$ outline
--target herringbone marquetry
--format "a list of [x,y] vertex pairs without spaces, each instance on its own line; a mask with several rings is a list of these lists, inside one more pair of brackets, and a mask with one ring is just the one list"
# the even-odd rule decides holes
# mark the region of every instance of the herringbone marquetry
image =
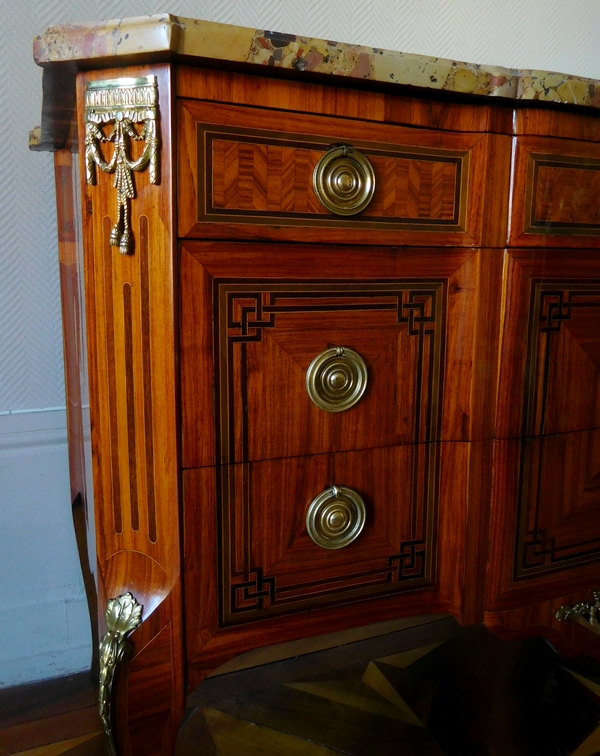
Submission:
[[[288,145],[252,143],[240,141],[234,135],[211,139],[212,150],[209,155],[212,166],[212,193],[207,201],[210,211],[258,211],[275,217],[279,214],[316,214],[327,217],[328,211],[318,200],[312,188],[312,177],[315,167],[324,152],[304,145],[295,146],[290,140]],[[457,213],[456,198],[460,177],[458,158],[452,159],[442,156],[421,160],[417,152],[412,156],[408,148],[405,153],[394,157],[372,154],[370,159],[378,178],[377,191],[370,206],[364,213],[365,218],[453,221]]]

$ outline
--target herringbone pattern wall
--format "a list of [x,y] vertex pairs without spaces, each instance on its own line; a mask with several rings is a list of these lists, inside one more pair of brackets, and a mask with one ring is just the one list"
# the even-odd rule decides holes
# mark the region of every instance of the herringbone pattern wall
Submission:
[[64,405],[58,278],[51,155],[30,154],[27,149],[27,131],[38,123],[41,97],[41,71],[34,66],[31,56],[31,37],[55,23],[167,12],[257,28],[263,28],[463,60],[515,67],[553,69],[600,79],[600,46],[596,41],[600,25],[600,4],[595,0],[409,0],[177,0],[128,0],[102,0],[92,5],[86,0],[0,0],[3,22],[0,26],[0,47],[3,58],[0,70],[0,167],[0,411]]

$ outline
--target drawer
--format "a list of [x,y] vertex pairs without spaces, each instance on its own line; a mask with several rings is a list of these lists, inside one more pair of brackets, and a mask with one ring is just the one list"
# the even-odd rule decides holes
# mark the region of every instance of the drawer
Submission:
[[[196,467],[438,441],[492,438],[494,417],[487,409],[494,393],[498,331],[498,308],[493,307],[490,291],[499,290],[502,255],[501,250],[432,250],[271,246],[220,242],[187,244],[181,250],[181,360],[184,467]],[[362,395],[353,393],[361,380],[364,388]],[[345,404],[348,397],[357,402]]]
[[[221,625],[230,626],[285,614],[387,595],[435,587],[439,528],[456,528],[444,542],[446,570],[452,571],[463,560],[464,536],[457,527],[466,513],[465,501],[454,507],[449,500],[458,492],[465,493],[466,450],[448,450],[456,466],[452,471],[454,486],[440,494],[440,471],[444,453],[440,444],[420,445],[279,460],[185,471],[184,500],[186,540],[191,546],[186,556],[186,594],[191,614],[197,614],[205,600],[221,607]],[[345,545],[338,545],[352,535],[353,524],[363,522],[361,531]],[[439,519],[440,495],[445,500],[442,526]],[[209,543],[203,532],[211,534]]]
[[517,440],[494,441],[494,483],[491,514],[491,543],[487,605],[491,609],[500,610],[572,593],[596,585],[600,555],[600,429]]
[[505,302],[498,407],[498,438],[512,438],[557,434],[600,428],[600,255],[594,250],[522,249],[507,251]]
[[[469,549],[467,513],[471,530],[485,500],[477,490],[482,479],[489,479],[489,466],[469,443],[445,443],[383,449],[187,470],[183,474],[184,573],[187,650],[190,674],[194,680],[232,656],[255,647],[411,615],[450,612],[463,617],[466,606],[482,593],[481,568],[474,554],[486,537],[478,531]],[[332,482],[360,493],[366,512],[364,527],[355,540],[341,549],[324,549],[309,537],[306,521],[312,500],[330,489]]]
[[[179,236],[191,238],[234,238],[340,242],[453,245],[501,245],[505,244],[510,139],[503,136],[445,132],[353,120],[186,100],[179,103]],[[317,164],[323,165],[322,184],[337,210],[328,209],[319,199],[313,177]],[[358,214],[346,215],[347,198],[355,194],[367,203]],[[368,163],[359,165],[353,151],[335,156],[329,150],[335,144],[358,150]],[[368,187],[375,188],[368,203]],[[494,191],[485,189],[491,181]]]
[[600,231],[600,144],[532,136],[521,136],[516,138],[513,180],[513,196],[510,244],[516,246],[592,247],[597,248]]

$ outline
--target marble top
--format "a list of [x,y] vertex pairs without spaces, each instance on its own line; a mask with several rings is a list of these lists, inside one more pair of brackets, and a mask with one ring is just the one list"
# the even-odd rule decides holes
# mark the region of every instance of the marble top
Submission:
[[113,67],[163,61],[196,62],[214,67],[224,66],[250,70],[255,66],[268,66],[276,70],[296,72],[296,76],[335,76],[427,91],[435,90],[475,97],[491,96],[515,102],[539,101],[552,106],[570,105],[600,108],[600,81],[566,74],[536,70],[526,70],[470,63],[264,30],[258,30],[165,14],[89,23],[69,24],[50,27],[34,40],[34,59],[44,70],[44,93],[41,126],[30,132],[29,149],[40,151],[61,149],[67,142],[75,100],[75,78],[78,70]]
[[42,66],[68,62],[77,63],[82,67],[97,66],[102,58],[123,64],[142,55],[158,54],[173,58],[185,57],[239,64],[262,65],[299,72],[311,72],[463,94],[493,96],[518,100],[534,100],[600,108],[600,81],[566,74],[536,70],[511,69],[498,66],[469,63],[269,31],[259,30],[163,14],[93,23],[69,24],[51,27],[34,40],[34,60]]

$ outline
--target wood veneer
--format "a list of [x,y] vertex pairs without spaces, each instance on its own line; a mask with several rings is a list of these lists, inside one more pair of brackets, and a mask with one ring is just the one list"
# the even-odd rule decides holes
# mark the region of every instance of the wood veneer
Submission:
[[69,462],[71,474],[71,502],[75,501],[78,496],[86,497],[88,486],[86,478],[84,405],[87,401],[87,389],[85,338],[84,304],[83,297],[81,219],[75,203],[79,192],[78,179],[76,128],[74,122],[71,127],[69,144],[63,149],[57,150],[54,154],[58,241],[63,329],[63,346],[65,358],[65,382],[66,386]]
[[600,417],[598,385],[600,358],[600,256],[596,250],[512,249],[506,252],[504,280],[504,310],[511,315],[504,318],[498,398],[497,438],[517,438],[598,428]]
[[[496,246],[504,243],[506,191],[497,191],[508,178],[509,138],[498,135],[441,132],[343,120],[282,112],[217,105],[188,100],[179,103],[179,235],[191,238],[233,238],[346,243],[419,244],[470,246]],[[321,208],[311,188],[312,168],[332,142],[350,142],[367,154],[379,176],[373,204],[356,219],[334,219]],[[495,220],[483,224],[484,217]],[[225,154],[228,168],[224,174]],[[485,190],[493,184],[496,191]]]
[[[132,635],[133,653],[123,677],[128,681],[118,689],[117,737],[125,753],[170,753],[183,712],[183,664],[179,522],[179,460],[177,427],[175,279],[174,232],[174,173],[172,169],[171,70],[167,65],[151,69],[157,78],[161,108],[160,136],[161,144],[160,185],[151,186],[146,172],[135,175],[136,199],[131,208],[136,250],[132,256],[122,256],[108,245],[115,205],[113,184],[103,176],[91,187],[82,180],[84,214],[87,334],[88,338],[96,524],[100,607],[106,607],[106,599],[131,591],[143,607],[143,623]],[[78,77],[78,102],[82,103],[86,81],[138,74],[136,69],[94,72]],[[80,133],[84,134],[83,107],[79,105]],[[155,714],[148,729],[148,706]]]
[[510,246],[557,247],[591,247],[597,249],[600,230],[597,199],[600,182],[600,146],[594,142],[582,142],[551,139],[544,137],[520,136],[516,138],[515,151],[514,195],[510,242]]
[[[159,79],[160,184],[151,186],[145,173],[136,174],[132,214],[135,254],[121,257],[107,244],[116,197],[108,176],[90,187],[82,183],[88,340],[100,607],[112,596],[131,590],[144,606],[144,622],[132,635],[134,651],[118,685],[118,734],[124,754],[171,754],[187,690],[221,664],[250,649],[403,616],[439,611],[452,613],[464,624],[482,622],[509,638],[544,632],[567,653],[592,649],[593,636],[553,618],[560,604],[590,599],[600,557],[600,523],[597,519],[599,266],[596,207],[599,126],[589,114],[446,101],[168,64],[88,72],[79,76],[79,129],[83,129],[82,96],[87,81],[154,72]],[[332,142],[349,141],[365,151],[375,165],[380,192],[370,209],[356,218],[332,219],[317,203],[308,184],[316,157]],[[312,406],[303,387],[305,368],[318,351],[341,342],[365,354],[371,385],[359,406],[334,418]],[[310,498],[333,482],[358,488],[369,510],[364,536],[341,553],[320,551],[305,534],[304,519]],[[56,167],[70,402],[77,403],[77,343],[79,258],[73,255],[72,210],[66,187],[74,174],[70,154],[59,152]],[[71,456],[73,496],[83,485],[81,453]]]
[[[181,360],[184,468],[352,449],[444,440],[473,440],[493,438],[493,413],[482,412],[494,396],[499,312],[491,310],[492,295],[501,285],[502,253],[497,250],[441,250],[376,247],[273,246],[266,254],[263,244],[187,243],[181,247]],[[369,364],[371,389],[355,409],[336,417],[314,408],[306,393],[303,376],[311,360],[331,343],[356,348]],[[214,402],[215,364],[221,371],[217,384],[223,408]],[[219,340],[229,335],[230,347],[215,341],[214,323]],[[220,439],[219,450],[214,447],[217,431]],[[236,322],[243,315],[251,325]],[[262,315],[255,314],[259,301]]]

